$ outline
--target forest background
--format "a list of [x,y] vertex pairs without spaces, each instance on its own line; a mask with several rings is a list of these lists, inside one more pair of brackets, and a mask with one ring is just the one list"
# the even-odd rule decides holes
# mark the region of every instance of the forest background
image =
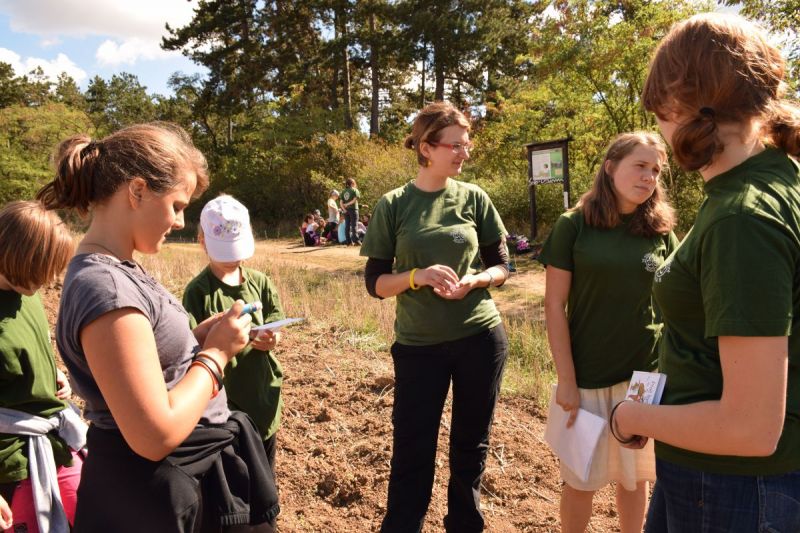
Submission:
[[[415,111],[430,101],[447,99],[470,115],[476,147],[462,177],[486,189],[511,230],[529,232],[526,143],[569,137],[573,203],[589,186],[608,140],[619,132],[654,128],[654,118],[638,105],[650,53],[674,22],[697,12],[717,9],[714,2],[629,0],[305,0],[203,0],[189,25],[168,29],[162,48],[180,51],[207,70],[207,75],[174,73],[169,80],[173,95],[150,94],[134,75],[126,73],[92,79],[84,92],[66,73],[52,84],[40,70],[21,74],[0,62],[0,202],[29,197],[51,177],[50,159],[57,142],[74,133],[87,133],[98,139],[128,124],[153,120],[174,121],[187,129],[208,159],[213,181],[207,196],[224,191],[245,200],[261,235],[293,234],[303,214],[323,205],[331,188],[341,189],[345,178],[356,178],[365,204],[372,206],[382,194],[415,176],[415,157],[401,145]],[[758,19],[782,46],[790,64],[790,94],[797,96],[800,59],[800,0],[751,0],[736,4],[742,14]],[[673,167],[665,182],[679,215],[679,230],[686,231],[702,198],[702,181]],[[537,187],[540,227],[550,225],[563,209],[560,185],[547,185]],[[188,220],[196,220],[201,201],[190,209]]]

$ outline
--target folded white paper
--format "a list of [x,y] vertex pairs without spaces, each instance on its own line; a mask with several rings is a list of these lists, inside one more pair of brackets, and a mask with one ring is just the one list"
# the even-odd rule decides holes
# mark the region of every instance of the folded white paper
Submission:
[[606,427],[607,423],[605,419],[579,407],[573,426],[567,429],[567,421],[569,417],[569,412],[562,409],[555,401],[556,394],[554,385],[552,393],[544,439],[563,463],[584,482],[588,480],[591,468],[592,461],[598,442]]
[[288,318],[257,326],[252,327],[250,331],[263,331],[261,330],[277,331],[286,326],[300,322],[306,319],[303,318]]

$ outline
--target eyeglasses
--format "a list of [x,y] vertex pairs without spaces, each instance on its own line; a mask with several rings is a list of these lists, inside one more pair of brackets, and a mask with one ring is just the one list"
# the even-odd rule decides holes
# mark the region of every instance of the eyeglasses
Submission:
[[469,154],[474,149],[474,145],[472,142],[462,143],[451,143],[431,142],[427,142],[432,146],[436,147],[441,146],[451,149],[453,153],[459,153],[463,151],[464,153]]

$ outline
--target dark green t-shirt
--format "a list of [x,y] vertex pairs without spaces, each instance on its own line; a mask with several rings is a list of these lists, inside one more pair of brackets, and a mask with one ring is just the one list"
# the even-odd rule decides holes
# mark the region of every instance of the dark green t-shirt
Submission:
[[[477,186],[448,178],[447,186],[440,191],[430,192],[421,191],[411,182],[384,195],[376,205],[360,252],[362,256],[388,260],[396,259],[393,267],[397,273],[439,264],[450,266],[459,277],[481,271],[479,247],[498,242],[506,233],[499,215],[486,193]],[[436,295],[430,287],[426,286],[415,291],[409,289],[397,296],[395,328],[397,342],[408,345],[430,345],[464,338],[496,326],[502,321],[487,288],[477,288],[471,291],[461,300],[446,300]]]
[[776,452],[770,457],[734,457],[695,453],[656,442],[656,456],[671,462],[710,472],[749,475],[772,475],[800,469],[800,301],[800,182],[797,163],[778,150],[769,148],[736,167],[715,177],[705,184],[706,198],[700,208],[694,226],[679,247],[657,272],[654,295],[664,315],[665,328],[659,356],[659,369],[668,375],[661,404],[683,404],[720,399],[723,385],[717,338],[721,336],[789,336],[789,365],[786,413],[783,431]]
[[[282,404],[281,390],[283,371],[278,361],[272,353],[253,349],[252,345],[248,345],[226,366],[224,382],[230,408],[245,412],[253,419],[260,433],[265,440],[273,435],[279,427]],[[227,311],[238,298],[246,303],[261,301],[264,308],[252,315],[252,325],[259,325],[285,318],[276,288],[268,277],[257,270],[241,267],[244,282],[237,286],[231,286],[220,281],[207,266],[199,275],[189,282],[183,296],[183,305],[189,314],[192,329],[199,322],[217,313]]]
[[570,210],[559,217],[545,243],[538,259],[543,263],[572,273],[567,309],[571,346],[577,384],[581,388],[593,389],[607,387],[629,379],[634,370],[654,370],[656,360],[656,348],[661,326],[656,319],[651,294],[654,273],[678,242],[673,233],[651,238],[634,236],[627,230],[631,216],[625,216],[620,224],[611,230],[588,226],[581,210]]
[[[25,296],[12,291],[0,290],[0,407],[12,409],[48,418],[65,408],[65,403],[56,398],[56,365],[49,338],[49,326],[39,294]],[[28,478],[28,437],[0,433],[0,483],[10,483]],[[47,435],[52,444],[56,465],[71,465],[71,454],[65,442],[53,432]]]
[[341,194],[341,200],[344,205],[349,202],[355,198],[357,200],[351,205],[347,206],[347,209],[358,209],[358,198],[360,198],[360,194],[357,188],[345,188]]

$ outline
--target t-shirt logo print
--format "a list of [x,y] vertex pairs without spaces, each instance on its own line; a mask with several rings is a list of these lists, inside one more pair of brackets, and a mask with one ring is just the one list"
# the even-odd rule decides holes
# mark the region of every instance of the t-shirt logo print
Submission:
[[647,253],[642,257],[642,262],[645,266],[645,271],[653,273],[658,269],[659,263],[659,257],[652,253]]
[[672,260],[671,258],[665,261],[663,265],[655,271],[654,282],[659,283],[661,282],[663,277],[670,272]]
[[453,242],[457,244],[464,244],[466,241],[466,235],[462,230],[458,229],[454,229],[454,230],[450,232],[450,236],[453,238]]

